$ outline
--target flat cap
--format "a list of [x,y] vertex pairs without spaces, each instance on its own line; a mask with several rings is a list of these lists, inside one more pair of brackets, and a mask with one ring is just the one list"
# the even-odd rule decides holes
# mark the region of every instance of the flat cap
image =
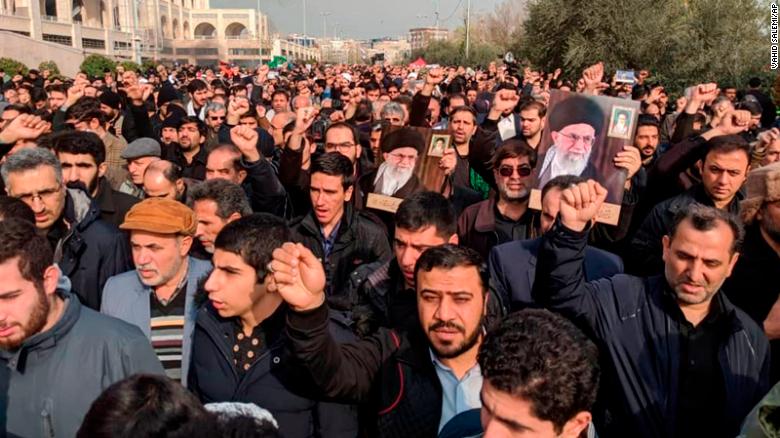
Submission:
[[128,212],[119,228],[123,230],[136,231],[143,231],[161,234],[181,234],[191,236],[195,234],[197,225],[195,213],[189,208],[180,202],[165,198],[148,198],[134,205]]
[[158,141],[152,138],[142,137],[131,142],[120,154],[121,158],[128,160],[143,157],[150,156],[161,157],[161,147]]

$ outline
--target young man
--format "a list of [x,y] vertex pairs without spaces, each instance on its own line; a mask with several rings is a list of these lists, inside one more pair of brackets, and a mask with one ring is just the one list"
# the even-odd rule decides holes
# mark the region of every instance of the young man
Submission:
[[[204,286],[209,300],[198,312],[194,336],[188,386],[204,402],[232,402],[253,403],[267,408],[278,422],[281,435],[287,437],[310,437],[337,438],[357,436],[357,420],[354,407],[317,402],[306,395],[312,394],[313,386],[306,374],[287,354],[283,324],[290,310],[280,296],[267,289],[273,280],[267,268],[272,258],[272,251],[290,239],[290,233],[283,219],[267,214],[255,214],[230,223],[221,231],[216,240],[213,259],[214,269]],[[333,323],[332,329],[347,339],[349,335],[347,328]]]
[[591,411],[595,402],[599,383],[598,351],[595,345],[569,321],[548,311],[540,310],[524,310],[510,315],[487,334],[480,348],[478,360],[483,374],[481,422],[484,432],[483,438],[506,438],[531,436],[542,438],[578,438],[591,425]]
[[312,207],[312,212],[297,219],[291,223],[294,240],[303,244],[322,260],[325,267],[327,280],[326,291],[329,297],[347,299],[344,295],[344,287],[353,271],[363,264],[388,261],[391,257],[389,243],[386,231],[378,221],[364,213],[355,211],[350,203],[354,188],[353,165],[348,158],[337,152],[329,152],[314,158],[311,168],[310,196]]
[[48,241],[55,253],[55,261],[72,282],[74,291],[86,306],[99,310],[103,286],[109,277],[127,271],[131,266],[127,244],[124,236],[115,226],[100,219],[100,210],[84,191],[65,187],[60,163],[51,151],[40,148],[22,149],[10,157],[2,167],[2,175],[8,195],[20,199],[34,210],[37,229]]
[[84,190],[99,206],[101,219],[118,226],[123,222],[125,215],[139,200],[131,195],[114,190],[109,182],[105,177],[108,166],[105,162],[105,148],[103,143],[96,134],[89,132],[72,132],[67,131],[56,134],[51,140],[52,148],[57,155],[63,171],[64,182],[68,188],[76,188]]
[[0,224],[0,267],[2,310],[0,322],[0,360],[5,388],[0,399],[0,409],[4,414],[2,435],[23,437],[44,436],[75,436],[83,418],[95,398],[111,384],[136,373],[162,374],[163,370],[146,340],[137,328],[118,320],[104,316],[84,306],[67,290],[58,289],[59,271],[54,264],[54,252],[44,236],[39,235],[34,225],[20,219],[5,219]]
[[199,280],[207,275],[211,268],[210,263],[188,257],[196,226],[195,214],[190,209],[178,202],[162,198],[150,198],[139,203],[130,210],[120,228],[129,232],[135,270],[112,277],[106,282],[101,309],[102,313],[121,319],[140,328],[149,339],[168,376],[186,383],[191,349],[191,340],[197,308],[194,302]]
[[203,146],[207,138],[207,127],[199,118],[190,116],[181,119],[178,127],[179,141],[167,147],[163,150],[162,158],[175,163],[181,167],[183,176],[189,178],[197,180],[204,180],[206,171],[206,160],[207,154],[206,150]]
[[669,233],[662,237],[664,275],[645,278],[621,275],[592,282],[584,281],[583,262],[589,227],[607,195],[606,190],[593,180],[565,189],[561,197],[559,219],[545,236],[539,252],[533,297],[538,303],[575,321],[603,346],[601,362],[607,373],[602,391],[603,409],[595,418],[599,435],[643,437],[668,436],[736,436],[742,420],[768,389],[769,347],[763,331],[744,313],[733,305],[719,290],[738,260],[743,231],[734,217],[719,209],[695,204],[685,207],[675,216]]
[[383,329],[363,340],[338,346],[327,329],[328,307],[324,291],[325,275],[322,266],[311,252],[299,244],[287,243],[276,250],[270,266],[274,281],[272,287],[292,309],[287,318],[286,330],[292,352],[310,372],[316,385],[329,397],[347,402],[364,401],[376,419],[366,423],[366,436],[384,437],[435,436],[463,412],[481,407],[479,391],[482,386],[482,377],[477,360],[477,352],[483,337],[483,325],[488,299],[486,277],[480,256],[471,249],[448,245],[432,248],[423,253],[415,267],[418,324],[414,330],[399,332]]

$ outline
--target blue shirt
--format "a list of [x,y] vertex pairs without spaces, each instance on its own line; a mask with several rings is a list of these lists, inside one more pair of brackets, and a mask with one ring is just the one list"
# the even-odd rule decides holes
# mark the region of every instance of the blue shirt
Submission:
[[437,359],[432,351],[429,350],[434,367],[442,388],[442,412],[439,427],[439,431],[454,417],[460,413],[472,409],[481,408],[480,393],[483,381],[479,364],[476,364],[466,372],[462,379],[458,380],[452,370]]

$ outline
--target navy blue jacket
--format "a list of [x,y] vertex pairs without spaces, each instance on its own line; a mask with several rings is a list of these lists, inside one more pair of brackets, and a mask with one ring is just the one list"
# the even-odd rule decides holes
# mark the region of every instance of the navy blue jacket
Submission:
[[[285,438],[345,438],[356,437],[358,433],[357,407],[349,405],[317,402],[313,384],[304,369],[295,363],[286,346],[284,330],[287,307],[283,304],[263,324],[268,347],[242,376],[238,374],[233,363],[234,323],[231,319],[221,318],[208,302],[198,312],[192,344],[191,361],[188,377],[188,388],[196,394],[203,403],[220,402],[234,402],[253,403],[271,412],[278,423],[281,436]],[[345,329],[338,331],[341,338],[346,341],[351,332]],[[331,323],[331,330],[336,330]]]
[[[511,311],[540,307],[532,298],[532,290],[536,273],[537,255],[542,242],[542,238],[509,242],[492,248],[489,258],[490,287],[494,294],[501,298],[503,306]],[[589,246],[585,248],[584,268],[586,281],[592,281],[623,273],[623,263],[619,256],[600,249]]]
[[[558,221],[544,237],[538,256],[537,273],[533,294],[534,300],[570,318],[588,333],[599,345],[603,375],[601,393],[603,405],[594,417],[599,435],[603,437],[674,437],[677,418],[680,378],[681,341],[680,324],[674,315],[680,309],[664,276],[642,278],[622,274],[592,282],[586,282],[583,273],[583,262],[588,233],[569,230]],[[713,418],[723,425],[723,436],[737,436],[742,420],[769,389],[769,346],[765,334],[748,315],[729,302],[724,293],[719,291],[715,299],[720,299],[724,315],[730,328],[719,347],[719,366],[722,372],[726,401],[720,412],[712,412]]]

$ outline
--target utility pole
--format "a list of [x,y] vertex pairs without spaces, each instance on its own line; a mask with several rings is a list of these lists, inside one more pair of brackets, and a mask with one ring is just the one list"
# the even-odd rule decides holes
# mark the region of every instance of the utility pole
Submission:
[[327,29],[327,16],[332,15],[332,13],[330,12],[321,12],[320,14],[323,18],[323,39],[326,39]]
[[302,0],[303,4],[303,36],[305,37],[307,32],[306,25],[306,0]]
[[471,0],[467,0],[467,6],[466,27],[465,50],[465,59],[469,59],[470,39],[470,12]]
[[435,13],[434,11],[435,17],[435,27],[438,32],[439,26],[439,5],[440,1],[439,0],[435,0]]

